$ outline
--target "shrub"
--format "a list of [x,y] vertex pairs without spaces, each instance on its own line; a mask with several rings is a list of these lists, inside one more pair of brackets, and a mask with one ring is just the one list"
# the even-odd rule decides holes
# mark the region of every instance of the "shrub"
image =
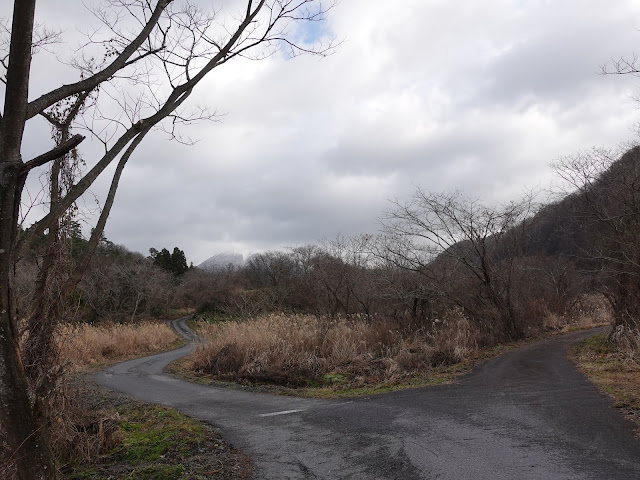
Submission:
[[[412,374],[428,372],[432,367],[459,362],[477,348],[476,333],[471,323],[460,310],[451,310],[442,321],[434,323],[428,331],[423,328],[409,330],[388,319],[381,319],[321,317],[306,315],[267,315],[252,320],[211,324],[200,322],[196,328],[208,341],[200,345],[191,360],[191,368],[197,372],[209,374],[219,379],[258,383],[269,383],[293,387],[339,383],[361,384],[372,382],[393,382]],[[340,378],[342,382],[334,382],[333,378]]]

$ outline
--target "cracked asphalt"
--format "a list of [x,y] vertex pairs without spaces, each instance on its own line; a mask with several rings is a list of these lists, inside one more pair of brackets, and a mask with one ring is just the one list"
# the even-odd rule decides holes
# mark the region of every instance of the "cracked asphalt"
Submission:
[[[169,363],[192,352],[193,344],[174,351],[121,363],[96,374],[95,378],[98,383],[141,400],[170,406],[213,425],[233,444],[253,458],[256,479],[346,479],[549,480],[627,480],[640,479],[640,440],[634,436],[633,425],[612,407],[612,401],[597,390],[566,358],[567,347],[594,332],[579,332],[537,343],[487,361],[457,383],[342,401],[302,399],[191,384],[163,372]],[[173,323],[179,332],[191,340],[195,338],[183,318]]]

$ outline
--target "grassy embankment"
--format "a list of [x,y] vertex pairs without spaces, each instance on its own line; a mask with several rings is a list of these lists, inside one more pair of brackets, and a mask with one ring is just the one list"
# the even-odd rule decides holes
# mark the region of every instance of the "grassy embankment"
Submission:
[[66,393],[65,410],[52,432],[64,478],[79,480],[116,479],[120,480],[147,479],[165,480],[182,479],[196,480],[213,478],[230,479],[245,479],[251,476],[251,464],[248,458],[234,449],[209,427],[172,409],[141,403],[94,386],[85,381],[87,373],[120,361],[171,349],[186,343],[167,324],[154,322],[144,322],[131,325],[112,325],[67,327],[61,331],[58,338],[62,357],[69,371],[75,372],[71,379],[75,389]]
[[[84,445],[94,449],[84,456],[75,451],[70,460],[62,469],[63,477],[70,480],[179,480],[232,479],[237,480],[250,478],[252,469],[250,460],[225,442],[210,427],[166,407],[141,403],[108,391],[84,387],[81,393],[85,407],[99,412],[98,428],[93,436],[84,438]],[[100,451],[96,451],[96,443],[100,444]]]
[[575,346],[572,352],[573,359],[587,376],[602,390],[613,398],[615,407],[622,409],[625,414],[640,427],[640,337],[623,341],[620,348],[616,347],[606,332],[586,339]]

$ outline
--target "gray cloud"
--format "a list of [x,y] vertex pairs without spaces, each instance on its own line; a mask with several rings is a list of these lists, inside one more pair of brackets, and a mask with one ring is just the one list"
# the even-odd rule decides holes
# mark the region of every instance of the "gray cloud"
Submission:
[[[219,251],[249,252],[311,242],[330,236],[375,231],[379,214],[388,207],[387,199],[407,196],[418,186],[428,190],[459,189],[491,201],[505,201],[519,195],[526,186],[546,185],[550,178],[549,161],[595,144],[613,146],[632,137],[630,129],[638,114],[632,98],[638,82],[630,77],[597,76],[598,67],[612,57],[631,55],[640,40],[636,27],[640,9],[633,1],[616,2],[615,8],[602,1],[526,2],[515,0],[444,2],[390,2],[383,0],[351,0],[339,4],[321,29],[296,35],[334,34],[346,40],[334,55],[325,59],[304,57],[288,60],[278,55],[262,62],[234,61],[212,74],[195,92],[193,104],[208,105],[225,114],[221,123],[201,123],[184,131],[201,142],[191,147],[165,141],[161,133],[149,137],[129,162],[106,233],[110,239],[146,253],[149,247],[181,247],[196,264]],[[75,25],[87,26],[90,20],[77,1],[38,4],[40,16],[67,29],[67,37],[75,38]],[[71,77],[48,53],[35,63],[32,91],[41,92]],[[49,132],[38,126],[25,148],[31,156],[44,148]],[[102,179],[92,190],[100,198],[108,182]],[[90,161],[98,146],[87,142],[85,157]],[[224,2],[227,9],[239,8],[241,1]],[[61,44],[62,51],[76,43]]]

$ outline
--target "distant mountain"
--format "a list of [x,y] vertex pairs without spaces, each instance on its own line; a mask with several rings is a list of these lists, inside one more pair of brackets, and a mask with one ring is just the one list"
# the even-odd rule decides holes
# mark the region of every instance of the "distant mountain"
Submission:
[[209,271],[226,268],[230,265],[236,267],[241,267],[245,264],[244,258],[242,254],[232,253],[220,253],[215,255],[214,255],[197,266],[198,268]]
[[[519,225],[505,234],[502,239],[505,245],[515,244],[514,236],[524,236],[519,247],[521,256],[540,256],[554,258],[571,258],[582,267],[591,266],[593,259],[603,254],[598,248],[613,248],[617,250],[606,254],[623,254],[622,249],[631,247],[633,239],[621,238],[621,231],[628,230],[631,236],[640,230],[637,226],[640,221],[640,147],[633,147],[599,173],[605,165],[605,161],[576,163],[575,178],[585,180],[586,185],[561,199],[545,206],[534,216],[526,220],[526,226]],[[456,252],[453,257],[464,257],[471,263],[477,263],[477,254],[468,240],[463,240],[447,249]],[[494,235],[486,239],[486,248],[499,260],[509,253]]]

